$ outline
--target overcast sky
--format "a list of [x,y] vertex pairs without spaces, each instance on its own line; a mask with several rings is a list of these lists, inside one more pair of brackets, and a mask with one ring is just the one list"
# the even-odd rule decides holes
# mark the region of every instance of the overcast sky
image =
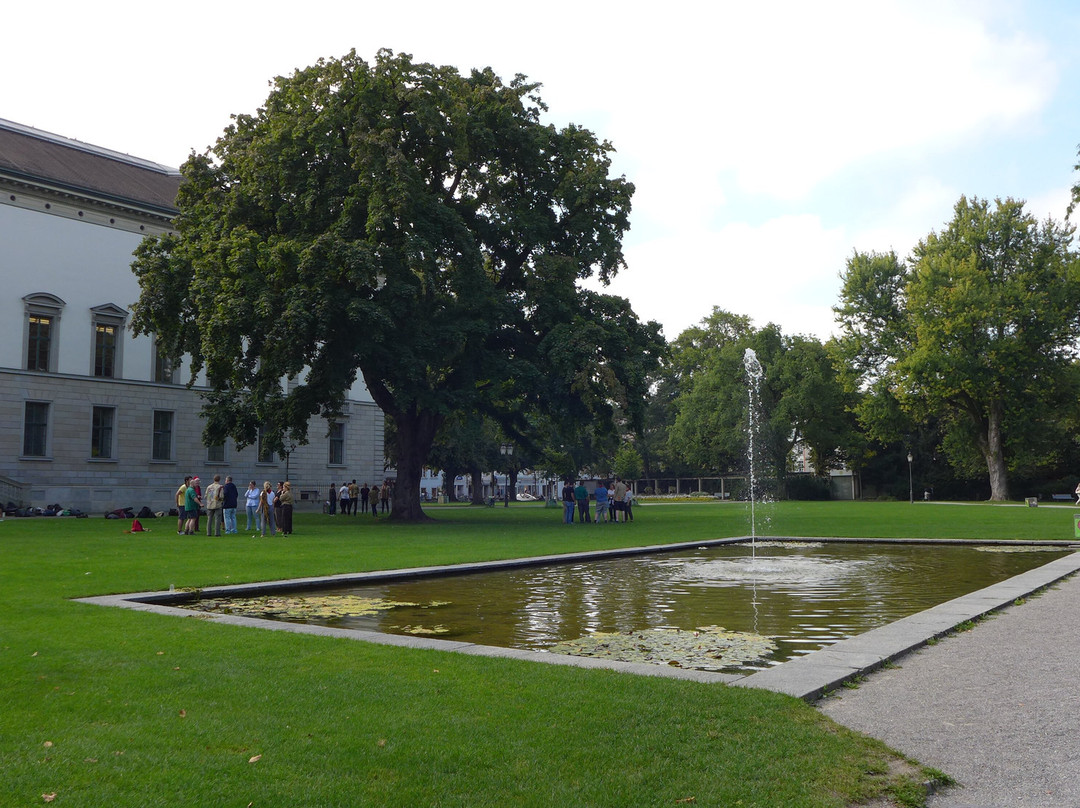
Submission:
[[1080,133],[1080,3],[1014,0],[693,2],[632,3],[552,0],[546,3],[310,0],[303,2],[61,2],[23,3],[5,11],[5,77],[0,84],[0,117],[172,166],[214,142],[234,113],[253,113],[267,96],[269,79],[353,49],[370,61],[382,46],[463,70],[489,65],[506,80],[521,72],[542,83],[551,123],[584,125],[616,146],[614,170],[636,183],[631,230],[623,242],[628,266],[609,290],[629,298],[641,318],[659,320],[670,339],[718,307],[797,333],[830,336],[841,271],[853,250],[894,250],[906,257],[920,238],[947,223],[959,195],[1022,198],[1039,218],[1064,219]]

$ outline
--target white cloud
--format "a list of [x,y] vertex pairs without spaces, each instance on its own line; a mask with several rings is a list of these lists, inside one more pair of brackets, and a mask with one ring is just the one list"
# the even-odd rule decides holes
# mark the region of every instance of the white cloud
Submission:
[[844,228],[826,229],[815,215],[776,217],[758,226],[735,222],[714,232],[703,230],[650,240],[630,246],[626,252],[628,270],[619,275],[608,291],[630,298],[641,318],[662,321],[669,339],[708,315],[714,306],[751,317],[758,328],[775,321],[787,334],[804,333],[827,338],[833,324],[829,307],[835,302],[848,243]]
[[[949,169],[962,159],[987,180],[978,193],[1032,194],[1027,167],[1037,155],[1026,153],[1044,129],[1080,125],[1074,103],[1059,110],[1051,128],[1044,110],[1058,89],[1058,72],[1071,56],[1028,34],[1041,11],[998,0],[858,0],[692,3],[674,0],[663,7],[557,0],[540,7],[473,0],[460,4],[418,0],[408,7],[329,0],[308,0],[301,14],[279,0],[268,0],[255,11],[240,4],[190,0],[179,14],[170,6],[111,0],[92,6],[59,0],[57,5],[15,5],[6,18],[11,30],[49,31],[50,54],[43,59],[35,36],[14,37],[8,44],[8,62],[27,68],[0,89],[0,116],[173,165],[213,142],[234,112],[252,112],[265,99],[270,78],[354,48],[369,60],[381,46],[464,69],[490,65],[507,80],[520,71],[541,82],[554,124],[581,123],[615,144],[614,168],[638,186],[625,253],[631,266],[614,284],[644,318],[661,320],[669,337],[708,314],[714,304],[794,333],[829,334],[840,272],[853,249],[909,252],[918,240],[946,222],[960,193],[972,193]],[[1037,190],[1028,207],[1038,215],[1063,216],[1069,178],[1066,164],[1052,191]],[[1002,144],[1010,148],[1016,187],[999,187],[992,170]],[[1030,138],[1015,148],[1017,132]]]
[[912,179],[905,189],[900,189],[890,204],[882,205],[864,227],[853,230],[848,252],[884,252],[893,251],[901,258],[907,257],[915,246],[932,231],[940,231],[952,217],[954,205],[963,193],[929,175]]

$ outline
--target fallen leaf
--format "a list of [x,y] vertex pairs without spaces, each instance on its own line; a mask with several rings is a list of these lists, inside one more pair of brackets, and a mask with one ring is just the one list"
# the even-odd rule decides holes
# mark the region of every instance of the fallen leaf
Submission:
[[379,739],[377,743],[377,744],[381,749],[381,747],[385,747],[387,742],[386,739]]
[[83,762],[92,763],[97,763],[99,759],[95,758],[87,758],[83,760],[85,761]]
[[250,758],[248,762],[250,763],[254,763],[260,760],[262,756],[261,754],[254,756]]
[[37,657],[38,656],[38,652],[35,651],[31,656],[33,657]]
[[163,655],[166,653],[163,651],[160,651],[156,652],[156,655]]
[[50,748],[54,745],[52,741],[46,740],[42,745],[46,748]]
[[676,804],[696,803],[696,798],[693,796],[675,800]]
[[54,792],[50,793],[46,793],[42,794],[42,798],[44,802],[51,802],[55,800],[57,793]]
[[186,710],[182,709],[179,712],[179,716],[182,718],[186,718],[187,715]]

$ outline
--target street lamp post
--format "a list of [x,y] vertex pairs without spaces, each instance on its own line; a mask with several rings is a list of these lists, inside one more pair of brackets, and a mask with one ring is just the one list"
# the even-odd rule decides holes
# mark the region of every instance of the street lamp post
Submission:
[[907,459],[909,466],[909,504],[913,504],[913,483],[912,468],[913,456],[910,450],[907,454]]
[[296,450],[296,444],[292,442],[287,450],[283,448],[281,452],[284,456],[286,464],[285,480],[290,480],[290,460],[292,452]]
[[[504,443],[500,445],[500,452],[503,457],[512,458],[513,452],[513,445],[510,443]],[[506,485],[504,487],[504,507],[508,509],[509,503],[509,488],[511,476],[508,470],[507,473]]]

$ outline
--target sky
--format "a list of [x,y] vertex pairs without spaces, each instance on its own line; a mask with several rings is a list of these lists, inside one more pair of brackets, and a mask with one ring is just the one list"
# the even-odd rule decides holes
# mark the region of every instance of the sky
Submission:
[[1080,7],[1074,0],[878,0],[630,3],[583,0],[522,4],[482,0],[387,2],[312,0],[302,3],[188,0],[183,4],[60,1],[22,4],[5,11],[5,77],[0,83],[0,117],[174,167],[212,144],[237,113],[253,113],[265,101],[272,78],[353,50],[370,62],[381,47],[463,71],[490,66],[507,81],[520,72],[541,83],[549,123],[583,125],[614,145],[612,171],[636,184],[630,230],[622,241],[627,265],[607,290],[628,298],[641,319],[660,321],[669,340],[719,308],[750,317],[758,328],[774,322],[786,333],[829,338],[846,260],[856,251],[894,251],[906,258],[921,238],[947,225],[959,196],[1024,199],[1038,219],[1064,220],[1080,139]]

